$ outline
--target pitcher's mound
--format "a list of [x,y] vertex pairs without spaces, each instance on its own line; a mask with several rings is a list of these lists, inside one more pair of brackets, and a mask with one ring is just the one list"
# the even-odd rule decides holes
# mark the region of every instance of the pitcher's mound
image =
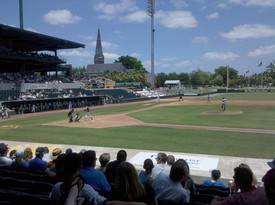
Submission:
[[203,113],[203,114],[208,115],[239,115],[244,113],[241,111],[206,111],[204,112]]

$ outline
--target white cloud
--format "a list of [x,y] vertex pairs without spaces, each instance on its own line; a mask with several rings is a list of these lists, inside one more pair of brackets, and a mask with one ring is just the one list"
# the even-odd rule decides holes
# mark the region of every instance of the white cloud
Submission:
[[81,19],[82,18],[76,15],[74,15],[68,10],[52,10],[45,14],[44,17],[44,21],[50,24],[56,25],[61,24],[72,24],[80,21]]
[[175,61],[176,59],[176,57],[164,57],[159,60],[163,61]]
[[263,38],[274,37],[275,35],[275,28],[270,27],[272,26],[261,24],[245,24],[243,25],[239,25],[233,28],[233,30],[227,33],[220,33],[220,35],[224,38],[226,38],[233,41],[242,39],[246,39],[250,38],[257,39]]
[[106,53],[104,52],[103,54],[105,59],[116,60],[121,56],[122,55],[120,55],[113,53]]
[[189,6],[188,2],[187,4],[185,0],[170,0],[170,3],[177,9],[182,9],[180,8],[188,7]]
[[189,61],[182,61],[180,62],[175,64],[175,67],[180,68],[184,67],[188,67],[191,66],[191,62]]
[[248,55],[248,56],[253,57],[255,57],[267,55],[275,53],[275,43],[274,45],[266,46],[261,46],[253,51],[249,52]]
[[207,19],[215,19],[219,18],[219,13],[218,12],[214,12],[206,16]]
[[171,28],[193,28],[197,26],[197,21],[191,12],[183,11],[158,11],[155,16],[159,23],[166,27]]
[[58,54],[59,55],[64,56],[68,56],[81,57],[85,57],[92,56],[92,54],[86,51],[82,51],[76,50],[67,51],[61,50],[63,51],[59,51]]
[[149,18],[146,12],[141,10],[139,10],[122,17],[120,17],[121,20],[127,22],[136,22],[141,23],[146,21],[150,19]]
[[273,0],[230,0],[229,3],[238,5],[249,6],[253,6],[268,7],[275,7],[275,1]]
[[238,58],[239,57],[238,55],[231,52],[224,53],[212,52],[208,52],[203,55],[203,58],[207,60],[222,61],[232,61]]
[[94,10],[100,12],[101,12],[108,15],[115,15],[127,12],[131,12],[136,10],[139,8],[136,6],[136,2],[132,0],[121,0],[117,3],[108,3],[108,1],[104,0],[99,0],[101,1],[97,1],[97,2],[94,6]]
[[133,53],[129,55],[136,58],[137,58],[141,56],[141,54],[139,53]]
[[198,44],[208,43],[209,40],[208,37],[202,36],[198,36],[194,38],[193,38],[192,42]]

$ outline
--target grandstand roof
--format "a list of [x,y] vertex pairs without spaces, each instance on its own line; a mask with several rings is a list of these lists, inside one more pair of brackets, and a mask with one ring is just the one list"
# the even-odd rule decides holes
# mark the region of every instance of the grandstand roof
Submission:
[[50,36],[43,34],[30,31],[10,26],[2,24],[0,24],[0,45],[4,45],[7,48],[13,49],[13,50],[36,51],[44,51],[46,50],[51,51],[55,51],[61,49],[65,49],[80,48],[80,47],[84,48],[85,46],[86,45],[67,40]]

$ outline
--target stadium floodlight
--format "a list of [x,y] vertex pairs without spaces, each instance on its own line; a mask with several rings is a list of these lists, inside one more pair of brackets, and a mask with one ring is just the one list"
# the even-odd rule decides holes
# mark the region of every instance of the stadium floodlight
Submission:
[[151,18],[151,86],[154,90],[155,88],[155,81],[154,64],[154,34],[155,30],[154,25],[154,16],[155,12],[156,0],[148,0],[148,14]]

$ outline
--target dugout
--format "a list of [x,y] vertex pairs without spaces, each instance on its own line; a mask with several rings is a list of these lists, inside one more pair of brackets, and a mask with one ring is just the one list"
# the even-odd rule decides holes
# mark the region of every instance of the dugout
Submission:
[[62,98],[40,99],[34,99],[18,101],[6,101],[2,102],[2,106],[3,105],[10,109],[15,111],[16,114],[30,113],[32,111],[32,107],[34,104],[36,108],[36,112],[47,111],[53,110],[68,109],[68,106],[71,101],[72,104],[74,109],[75,108],[87,106],[96,106],[103,105],[106,97],[105,95],[99,95],[97,96],[82,97]]

